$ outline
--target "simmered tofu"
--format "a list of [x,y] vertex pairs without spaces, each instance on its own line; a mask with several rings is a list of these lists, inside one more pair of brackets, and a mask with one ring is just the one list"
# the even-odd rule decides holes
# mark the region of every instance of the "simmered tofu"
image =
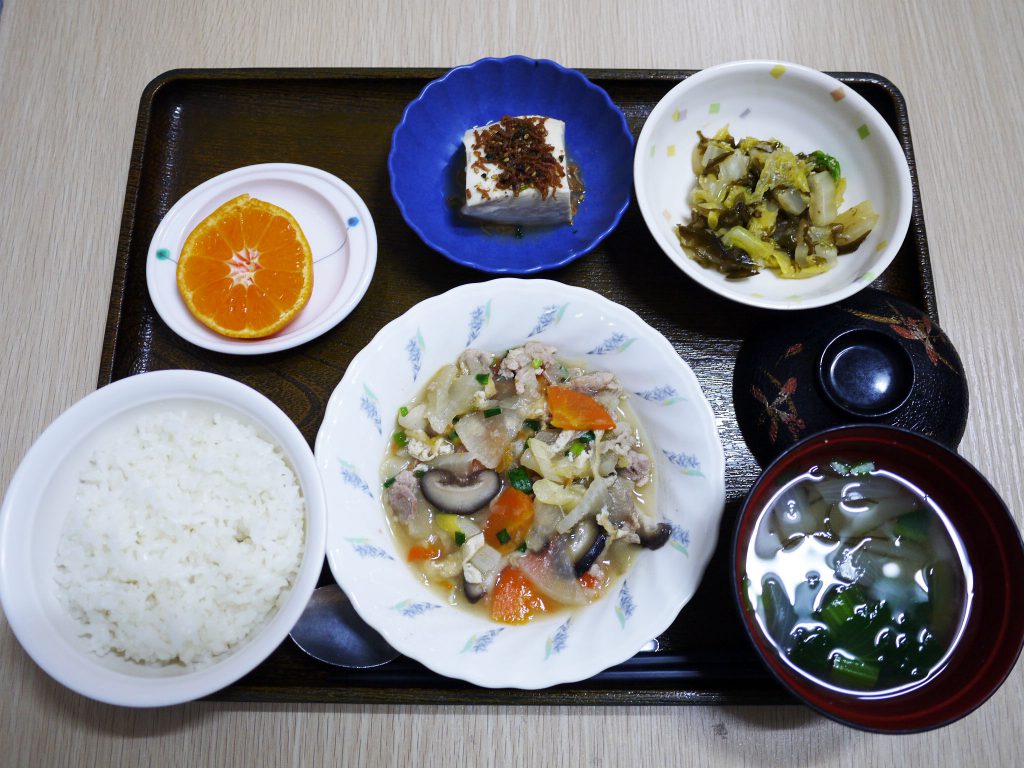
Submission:
[[467,129],[463,140],[466,152],[466,202],[462,210],[466,215],[499,223],[525,225],[568,223],[572,222],[572,208],[565,145],[565,124],[561,120],[538,116],[508,117],[484,127]]

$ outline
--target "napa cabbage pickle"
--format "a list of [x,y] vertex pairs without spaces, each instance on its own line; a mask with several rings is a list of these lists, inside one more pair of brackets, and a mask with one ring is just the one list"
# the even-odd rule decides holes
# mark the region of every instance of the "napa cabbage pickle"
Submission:
[[783,278],[807,278],[835,267],[839,255],[857,250],[880,219],[869,199],[841,211],[847,180],[841,175],[840,161],[820,149],[809,154],[795,153],[776,139],[745,138],[737,142],[725,126],[709,138],[698,131],[698,142],[692,153],[692,166],[698,182],[690,197],[691,222],[675,226],[676,235],[688,256],[706,268],[716,269],[730,279],[744,279],[766,269]]

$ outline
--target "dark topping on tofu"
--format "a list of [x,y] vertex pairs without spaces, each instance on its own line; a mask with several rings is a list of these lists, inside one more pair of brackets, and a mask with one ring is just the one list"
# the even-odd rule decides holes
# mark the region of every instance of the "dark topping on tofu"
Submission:
[[473,149],[476,159],[471,167],[476,170],[484,171],[489,163],[497,166],[499,170],[494,184],[497,189],[509,189],[516,196],[525,189],[532,187],[545,199],[561,186],[561,179],[565,177],[565,171],[553,155],[553,146],[547,143],[547,131],[544,118],[539,116],[514,118],[507,115],[490,127],[474,131],[474,142]]

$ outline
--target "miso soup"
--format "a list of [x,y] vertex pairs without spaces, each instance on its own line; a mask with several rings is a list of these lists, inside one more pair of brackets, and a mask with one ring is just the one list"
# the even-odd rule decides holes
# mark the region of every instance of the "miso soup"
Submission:
[[940,671],[963,631],[972,598],[973,580],[962,544],[943,511],[912,483],[868,461],[836,460],[794,478],[776,493],[761,512],[747,549],[745,586],[749,603],[782,659],[806,675],[830,687],[862,694],[883,695],[920,684]]

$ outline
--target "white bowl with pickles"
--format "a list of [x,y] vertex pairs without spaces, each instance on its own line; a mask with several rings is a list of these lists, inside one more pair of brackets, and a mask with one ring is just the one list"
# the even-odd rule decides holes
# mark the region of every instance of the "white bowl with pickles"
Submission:
[[329,402],[315,449],[329,504],[327,557],[332,573],[360,615],[396,649],[441,674],[489,687],[538,688],[584,679],[628,659],[669,626],[697,588],[715,546],[724,502],[724,460],[713,414],[693,373],[664,337],[629,310],[587,290],[544,280],[503,279],[460,287],[420,303],[384,328],[350,365]]
[[838,302],[874,282],[892,262],[906,238],[914,193],[906,155],[890,127],[869,102],[847,85],[821,72],[795,64],[770,61],[737,61],[706,69],[678,83],[654,108],[640,133],[634,163],[634,182],[642,216],[659,246],[682,271],[708,289],[737,302],[768,309],[805,309]]

